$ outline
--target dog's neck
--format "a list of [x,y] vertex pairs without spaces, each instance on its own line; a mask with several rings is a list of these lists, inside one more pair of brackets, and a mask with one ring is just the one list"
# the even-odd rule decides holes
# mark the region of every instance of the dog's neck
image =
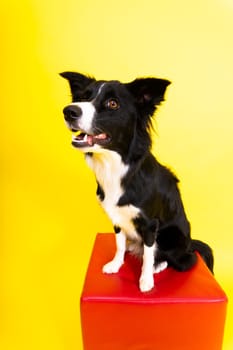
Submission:
[[[116,152],[109,150],[105,149],[98,153],[94,153],[90,155],[88,153],[86,156],[86,160],[88,164],[91,168],[95,174],[97,181],[106,193],[111,192],[120,192],[121,188],[121,181],[123,177],[128,173],[129,166],[125,164],[122,160],[121,156]],[[115,190],[118,189],[118,191]]]

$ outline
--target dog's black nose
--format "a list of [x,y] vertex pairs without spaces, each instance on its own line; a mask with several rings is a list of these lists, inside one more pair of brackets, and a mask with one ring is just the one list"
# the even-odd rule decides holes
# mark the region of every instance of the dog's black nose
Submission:
[[80,107],[75,105],[70,105],[68,106],[63,109],[64,117],[66,121],[71,121],[76,119],[80,117],[82,113],[82,111]]

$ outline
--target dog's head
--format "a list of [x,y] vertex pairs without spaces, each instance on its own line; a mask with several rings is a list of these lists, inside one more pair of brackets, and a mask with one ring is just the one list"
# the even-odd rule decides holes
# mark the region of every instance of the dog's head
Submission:
[[72,142],[73,146],[87,153],[101,152],[106,149],[113,150],[125,156],[132,149],[132,143],[141,143],[137,145],[138,149],[150,146],[150,138],[148,130],[151,122],[151,118],[158,104],[164,99],[165,88],[171,83],[167,80],[154,78],[143,78],[134,80],[133,82],[124,84],[118,81],[100,81],[82,74],[71,72],[65,72],[60,75],[67,79],[70,85],[72,96],[72,103],[65,107],[63,111],[66,123],[69,129],[74,132]]

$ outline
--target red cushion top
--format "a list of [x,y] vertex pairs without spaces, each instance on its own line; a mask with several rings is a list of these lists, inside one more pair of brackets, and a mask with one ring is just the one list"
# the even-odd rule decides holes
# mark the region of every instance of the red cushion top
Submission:
[[139,304],[150,303],[154,304],[167,303],[205,303],[226,302],[227,298],[224,292],[214,278],[199,255],[197,263],[192,269],[186,272],[178,272],[171,268],[168,268],[158,274],[154,274],[155,286],[153,290],[143,294],[139,289],[139,280],[141,268],[141,260],[127,253],[125,257],[125,262],[118,273],[109,275],[102,273],[102,266],[113,258],[115,251],[115,239],[114,234],[97,234],[84,285],[81,299],[83,301],[133,303]]

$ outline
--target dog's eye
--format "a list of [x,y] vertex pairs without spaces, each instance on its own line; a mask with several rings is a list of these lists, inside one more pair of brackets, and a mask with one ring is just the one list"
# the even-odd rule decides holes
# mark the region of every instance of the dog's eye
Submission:
[[117,110],[120,106],[119,102],[115,99],[111,99],[107,101],[106,106],[107,108],[113,110]]

